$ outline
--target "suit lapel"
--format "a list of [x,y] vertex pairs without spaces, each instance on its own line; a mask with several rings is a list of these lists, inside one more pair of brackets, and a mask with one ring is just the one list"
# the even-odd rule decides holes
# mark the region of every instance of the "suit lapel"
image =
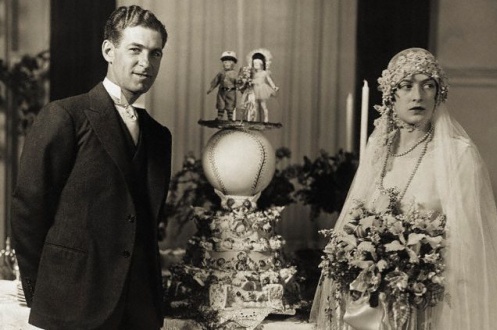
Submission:
[[[105,149],[122,173],[130,190],[132,186],[132,164],[128,154],[126,142],[122,135],[122,129],[120,126],[113,102],[101,83],[89,92],[90,98],[90,108],[85,110],[86,115],[98,138]],[[168,190],[169,179],[171,171],[170,164],[170,151],[171,146],[166,134],[160,130],[158,124],[157,125],[144,109],[137,109],[140,118],[140,131],[146,147],[147,163],[147,183],[151,209],[154,219],[157,219],[166,194]]]
[[140,117],[144,120],[140,121],[143,125],[141,130],[147,151],[147,182],[151,208],[154,219],[157,219],[164,200],[165,194],[167,192],[168,188],[170,172],[170,148],[169,141],[166,140],[167,136],[155,126],[153,121],[145,110],[141,109],[137,109]]
[[86,115],[98,138],[101,142],[103,146],[122,173],[129,187],[131,187],[131,179],[132,169],[130,160],[127,153],[127,148],[125,140],[122,135],[122,130],[120,126],[115,108],[113,102],[101,82],[89,92],[90,98],[90,108],[85,111]]

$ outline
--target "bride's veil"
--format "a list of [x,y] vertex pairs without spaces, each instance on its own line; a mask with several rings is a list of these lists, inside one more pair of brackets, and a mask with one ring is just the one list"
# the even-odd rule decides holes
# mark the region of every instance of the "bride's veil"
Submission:
[[447,217],[447,239],[445,281],[447,299],[437,307],[433,314],[435,325],[434,329],[494,329],[497,324],[497,279],[497,212],[489,175],[485,165],[477,149],[462,127],[450,116],[446,106],[443,104],[436,109],[434,120],[435,127],[434,142],[434,169],[436,176],[437,187],[443,210]]

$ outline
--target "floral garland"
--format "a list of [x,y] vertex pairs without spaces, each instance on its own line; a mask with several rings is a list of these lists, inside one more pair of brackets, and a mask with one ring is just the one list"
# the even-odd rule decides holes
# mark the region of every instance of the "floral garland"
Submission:
[[285,242],[282,237],[274,234],[274,227],[284,207],[272,207],[260,210],[244,205],[230,210],[215,210],[198,207],[194,208],[193,212],[198,231],[190,240],[183,261],[171,268],[171,277],[166,294],[167,300],[171,302],[171,307],[180,309],[184,306],[198,310],[200,315],[199,322],[211,329],[223,329],[227,328],[223,318],[216,314],[208,314],[212,311],[226,313],[232,310],[256,308],[268,310],[284,310],[297,308],[300,298],[295,277],[298,269],[281,259],[281,249]]
[[263,287],[270,284],[284,284],[288,282],[293,278],[297,271],[296,267],[292,266],[278,269],[276,268],[263,271],[255,271],[251,270],[241,271],[228,271],[213,269],[201,268],[185,265],[181,265],[184,271],[183,276],[188,276],[197,282],[197,284],[203,287],[208,287],[214,283],[237,286],[241,287],[245,282],[256,282],[258,287]]
[[445,227],[446,219],[444,215],[437,215],[433,212],[421,212],[414,202],[405,214],[398,212],[395,207],[388,208],[384,213],[367,209],[363,202],[355,201],[355,205],[350,212],[351,220],[344,226],[343,231],[323,230],[322,234],[330,239],[325,251],[320,267],[325,275],[333,280],[337,286],[335,297],[339,306],[345,294],[355,300],[367,296],[371,307],[377,307],[382,298],[389,312],[389,318],[396,329],[400,328],[408,321],[412,308],[423,310],[429,306],[434,306],[444,298],[444,271]]
[[281,213],[284,207],[280,206],[273,206],[263,210],[258,210],[246,206],[242,206],[231,210],[211,210],[200,207],[195,207],[194,210],[193,220],[202,228],[211,232],[223,232],[229,228],[232,232],[240,237],[247,237],[254,231],[260,231],[268,233],[272,231],[277,222],[281,219]]
[[[242,206],[231,211],[225,210],[207,210],[199,207],[194,209],[194,219],[199,230],[188,242],[189,246],[184,260],[191,260],[194,265],[210,268],[221,270],[254,271],[264,271],[272,267],[282,268],[280,250],[286,242],[282,236],[274,234],[274,227],[281,218],[282,207],[273,207],[263,210],[256,210]],[[263,253],[254,261],[250,256],[250,252]],[[236,255],[230,254],[222,254],[226,252],[236,252]],[[193,251],[200,256],[192,255]]]

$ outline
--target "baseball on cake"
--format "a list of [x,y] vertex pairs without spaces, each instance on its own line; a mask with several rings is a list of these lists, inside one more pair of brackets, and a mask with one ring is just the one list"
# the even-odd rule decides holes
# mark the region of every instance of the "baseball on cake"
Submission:
[[203,169],[207,179],[214,188],[226,195],[241,196],[254,196],[268,186],[275,172],[275,153],[270,143],[264,135],[258,131],[250,130],[226,129],[219,131],[210,138],[203,151],[202,160]]

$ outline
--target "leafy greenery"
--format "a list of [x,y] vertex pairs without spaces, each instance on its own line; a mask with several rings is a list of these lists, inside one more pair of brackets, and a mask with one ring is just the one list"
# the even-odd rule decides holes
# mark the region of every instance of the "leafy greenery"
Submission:
[[350,186],[356,171],[357,163],[353,154],[343,152],[341,149],[336,155],[332,156],[323,150],[314,161],[304,156],[304,162],[298,180],[302,187],[295,194],[296,199],[311,207],[311,219],[317,218],[321,212],[331,213],[340,211],[345,201]]
[[[172,176],[170,184],[168,198],[165,207],[165,213],[169,219],[176,220],[178,227],[178,231],[181,231],[183,227],[189,223],[193,215],[193,207],[201,206],[207,208],[220,204],[220,199],[215,193],[213,188],[207,180],[203,171],[201,159],[196,158],[191,152],[185,157],[182,169]],[[161,232],[161,238],[165,237],[165,224],[161,224],[160,228]]]
[[[283,147],[276,150],[276,169],[272,180],[268,186],[262,193],[258,201],[258,207],[263,209],[272,206],[284,206],[294,203],[301,202],[305,205],[309,205],[311,209],[310,220],[316,219],[323,212],[327,213],[340,212],[357,167],[357,162],[354,155],[340,150],[336,155],[331,156],[323,150],[314,161],[305,156],[302,164],[291,164],[284,166],[283,163],[287,163],[291,156],[291,151],[287,148]],[[183,168],[172,177],[168,199],[166,203],[166,213],[169,219],[176,221],[180,231],[190,220],[193,213],[192,207],[202,206],[206,208],[219,207],[220,200],[207,180],[203,172],[201,160],[190,153],[185,158]]]
[[[20,133],[24,134],[30,126],[38,113],[46,101],[47,86],[49,77],[49,67],[50,55],[48,51],[43,51],[33,56],[31,55],[25,55],[17,62],[10,66],[0,59],[0,80],[7,90],[12,96],[12,103],[10,105],[17,109],[19,117],[19,127]],[[0,93],[0,106],[4,108],[7,100],[5,96]]]

